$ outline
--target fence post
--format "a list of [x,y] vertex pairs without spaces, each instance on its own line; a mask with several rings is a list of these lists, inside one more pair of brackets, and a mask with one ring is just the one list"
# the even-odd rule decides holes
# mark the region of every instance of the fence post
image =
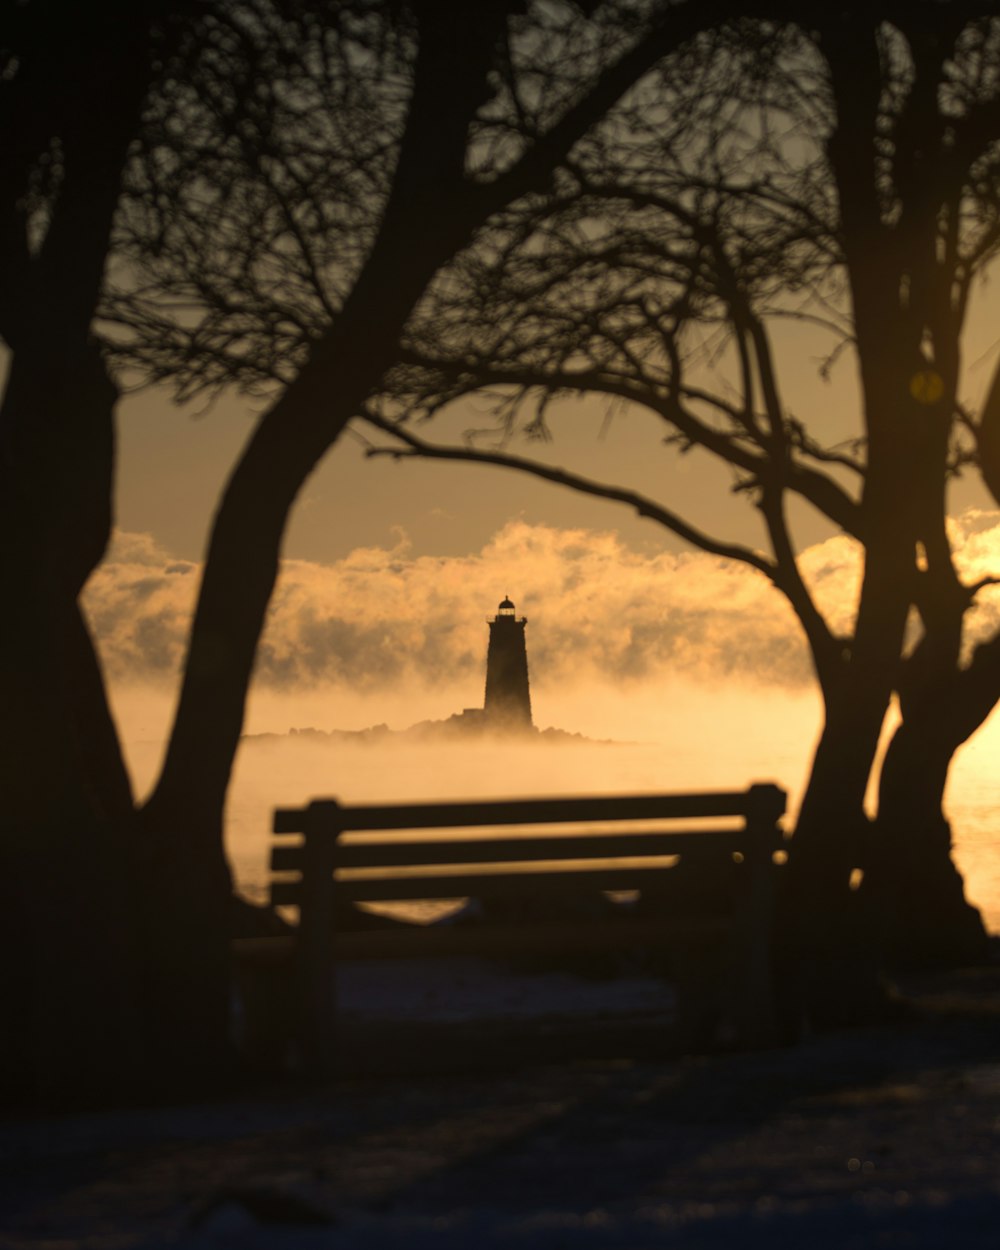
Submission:
[[776,1041],[777,1028],[771,945],[775,896],[775,867],[772,856],[778,844],[777,823],[786,810],[786,792],[771,784],[754,784],[747,791],[746,827],[747,835],[746,865],[748,881],[743,916],[737,937],[741,944],[740,984],[736,994],[736,1025],[741,1041],[747,1044],[767,1044]]
[[335,978],[333,873],[336,865],[336,849],[341,830],[338,804],[334,801],[313,802],[306,810],[303,828],[304,837],[298,942],[302,1013],[300,1028],[303,1069],[315,1079],[329,1074],[333,1053],[335,1022]]

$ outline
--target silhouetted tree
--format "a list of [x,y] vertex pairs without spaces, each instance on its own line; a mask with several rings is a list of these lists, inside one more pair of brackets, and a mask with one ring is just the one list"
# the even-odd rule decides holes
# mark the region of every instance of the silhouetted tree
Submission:
[[103,553],[110,531],[115,389],[92,329],[124,169],[150,84],[191,12],[188,6],[143,0],[103,4],[100,10],[29,0],[0,7],[0,108],[5,142],[0,157],[0,331],[8,367],[0,408],[0,530],[9,600],[5,605],[0,663],[0,756],[3,780],[0,825],[0,989],[3,1019],[0,1083],[22,1094],[58,1080],[70,1047],[77,1070],[123,1079],[137,1020],[130,952],[119,940],[131,919],[131,792],[88,632],[76,596]]
[[[858,959],[873,933],[859,924],[849,881],[858,867],[884,948],[969,956],[982,951],[983,932],[952,863],[941,799],[952,753],[987,715],[1000,693],[1000,639],[963,640],[963,623],[985,583],[961,583],[946,529],[945,484],[971,458],[977,437],[985,476],[996,484],[996,386],[979,421],[958,402],[962,337],[972,283],[997,254],[1000,201],[994,186],[1000,159],[1000,24],[985,4],[943,6],[759,6],[766,20],[747,20],[736,40],[701,48],[700,72],[657,85],[609,117],[567,165],[555,204],[503,222],[486,248],[431,298],[407,338],[411,367],[397,372],[392,397],[369,415],[404,454],[491,461],[629,504],[703,550],[745,562],[769,577],[794,607],[808,642],[826,710],[789,864],[794,944],[800,937],[831,972]],[[501,389],[501,432],[543,433],[549,396],[590,390],[650,409],[665,421],[672,442],[705,450],[728,466],[761,516],[770,551],[727,543],[695,528],[658,501],[481,445],[435,448],[405,423],[485,386]],[[861,389],[858,440],[854,446],[827,446],[821,415],[789,412],[774,348],[774,326],[790,317],[820,325],[830,334],[830,356],[854,355]],[[801,576],[785,509],[798,497],[864,546],[864,575],[850,632],[833,629]],[[878,820],[871,836],[862,804],[892,692],[898,691],[903,718],[882,768]],[[906,632],[911,607],[919,613],[920,639],[911,652]]]
[[[227,915],[231,884],[222,844],[223,806],[255,650],[275,578],[286,517],[305,479],[397,360],[399,335],[430,281],[492,218],[522,197],[545,192],[566,154],[635,80],[726,8],[711,4],[609,6],[588,22],[579,11],[517,2],[307,3],[236,0],[200,7],[169,53],[152,50],[140,7],[111,34],[99,23],[69,27],[65,45],[45,32],[46,6],[36,0],[5,9],[3,102],[27,125],[21,181],[9,184],[10,256],[52,260],[50,286],[38,288],[31,341],[6,319],[4,341],[35,361],[39,401],[6,426],[21,374],[15,360],[5,398],[5,480],[16,479],[19,436],[37,446],[33,509],[8,519],[44,521],[47,558],[12,562],[27,589],[8,656],[30,654],[32,666],[10,665],[7,736],[14,804],[6,815],[14,888],[35,882],[10,924],[28,935],[24,960],[7,962],[16,1022],[7,1051],[36,1084],[108,1086],[127,1049],[180,1082],[216,1070],[225,1055],[229,1000]],[[182,395],[240,381],[269,400],[221,497],[212,532],[176,719],[160,777],[148,801],[136,811],[76,596],[108,537],[114,389],[90,335],[124,166],[128,188],[119,216],[104,323],[120,359],[152,376],[176,378]],[[75,350],[96,405],[92,427],[54,406],[81,401],[76,381],[54,400]],[[44,103],[63,70],[56,119],[40,137],[25,120],[24,101]],[[56,301],[76,312],[63,344],[44,321]],[[54,722],[66,741],[54,774],[43,734]],[[90,1044],[59,1031],[60,1009],[67,1020],[87,1016]],[[140,43],[120,87],[117,59],[130,31]],[[101,220],[91,233],[72,235],[72,204]],[[69,897],[78,879],[91,929],[84,933]],[[145,123],[133,161],[125,161],[140,112]],[[25,13],[38,22],[32,44],[19,24]],[[49,486],[53,464],[66,464],[58,492]],[[58,239],[64,238],[64,273],[54,270]],[[54,421],[43,436],[35,413]],[[82,177],[71,176],[78,144]]]

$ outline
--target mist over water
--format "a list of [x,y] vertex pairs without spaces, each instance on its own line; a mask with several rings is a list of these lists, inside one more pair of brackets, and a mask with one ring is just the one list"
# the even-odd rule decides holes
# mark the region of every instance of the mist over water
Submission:
[[[265,897],[271,818],[274,807],[301,805],[318,796],[363,802],[744,788],[753,781],[774,781],[790,792],[790,821],[797,808],[821,718],[816,694],[748,684],[727,686],[674,680],[615,687],[593,683],[533,689],[534,723],[584,735],[587,740],[477,738],[466,741],[421,741],[388,735],[365,742],[288,732],[293,729],[360,729],[383,723],[397,731],[423,720],[438,720],[481,701],[480,692],[461,687],[403,688],[364,697],[331,688],[294,696],[265,691],[253,694],[248,711],[248,734],[238,754],[227,810],[227,846],[240,889],[253,898]],[[1000,932],[1000,774],[1000,717],[996,714],[955,760],[946,801],[955,836],[955,855],[972,901],[982,908],[989,928]],[[170,719],[170,701],[161,694],[136,688],[118,689],[114,700],[137,790],[144,792],[153,781]]]

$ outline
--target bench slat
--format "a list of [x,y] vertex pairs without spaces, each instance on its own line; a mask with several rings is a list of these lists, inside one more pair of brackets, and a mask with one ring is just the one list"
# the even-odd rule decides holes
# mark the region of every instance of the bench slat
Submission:
[[278,845],[271,848],[270,867],[273,872],[301,871],[304,863],[304,848],[300,845],[294,846]]
[[312,824],[353,831],[462,827],[466,826],[607,821],[759,815],[776,819],[784,812],[784,796],[777,786],[756,786],[747,791],[670,795],[615,796],[581,799],[564,798],[486,801],[463,803],[434,803],[345,806],[333,800],[317,800],[305,809],[276,809],[273,824],[275,834],[302,832],[307,820]]
[[275,836],[280,836],[300,834],[304,831],[305,818],[308,808],[304,809],[275,809],[272,820],[272,831]]
[[[543,871],[439,874],[401,877],[352,877],[333,881],[334,892],[341,901],[390,901],[463,898],[503,893],[523,896],[538,892],[585,893],[597,891],[643,890],[663,882],[672,869],[664,866],[619,868],[589,868]],[[299,905],[302,886],[299,880],[273,880],[271,887],[271,902],[276,906]]]
[[[748,850],[749,840],[745,830],[645,831],[630,833],[584,829],[567,836],[529,836],[510,838],[448,839],[421,841],[339,844],[335,853],[337,866],[347,868],[374,868],[453,864],[476,864],[568,859],[609,859],[677,855],[690,851],[723,855]],[[274,871],[294,871],[302,868],[303,852],[302,846],[275,846],[271,854],[271,866]],[[776,830],[772,849],[778,849],[784,840]]]
[[748,838],[742,830],[665,833],[659,832],[621,833],[584,830],[567,837],[541,835],[499,839],[463,839],[398,843],[341,844],[335,855],[338,867],[349,868],[401,867],[446,864],[474,864],[676,856],[688,851],[724,855],[748,848]]

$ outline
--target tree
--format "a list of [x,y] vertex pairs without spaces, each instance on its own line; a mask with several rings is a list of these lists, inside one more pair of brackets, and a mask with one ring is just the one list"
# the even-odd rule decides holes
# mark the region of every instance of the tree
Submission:
[[[861,957],[873,931],[859,926],[851,874],[863,867],[862,897],[885,950],[974,955],[983,948],[982,926],[962,896],[941,804],[950,756],[996,703],[999,639],[963,640],[963,621],[987,582],[962,585],[947,537],[944,487],[979,448],[984,474],[996,473],[996,385],[979,420],[959,400],[962,338],[972,284],[996,256],[1000,26],[984,4],[839,7],[835,13],[793,6],[762,6],[734,40],[701,46],[698,77],[651,84],[652,95],[614,112],[569,162],[555,202],[501,222],[488,249],[470,255],[461,280],[433,293],[407,336],[408,365],[397,372],[387,400],[370,408],[368,421],[390,436],[389,453],[494,462],[626,503],[706,551],[743,561],[770,578],[795,609],[810,648],[826,711],[789,863],[789,946],[806,945],[829,974],[823,993]],[[769,551],[719,541],[648,497],[512,455],[502,442],[517,428],[543,435],[549,396],[590,390],[656,412],[681,450],[698,447],[728,465],[764,523]],[[854,356],[862,399],[855,446],[830,446],[819,415],[789,412],[774,349],[775,326],[792,317],[826,329],[831,359]],[[864,547],[864,575],[849,635],[831,628],[799,570],[787,506],[798,497]],[[485,386],[500,392],[501,446],[435,447],[412,423]],[[882,770],[878,820],[870,832],[862,803],[893,691],[904,715]],[[912,607],[919,614],[920,640],[911,650],[906,628]],[[710,352],[723,377],[698,366]]]
[[[37,1081],[101,1090],[113,1081],[127,1027],[135,1052],[181,1082],[216,1069],[225,1049],[229,989],[227,914],[231,886],[221,838],[225,795],[255,649],[274,581],[286,518],[302,483],[395,362],[401,330],[430,281],[492,216],[523,196],[544,190],[568,151],[634,80],[725,8],[721,5],[623,6],[587,23],[574,10],[506,4],[336,2],[321,6],[234,0],[203,10],[173,59],[159,61],[154,92],[137,85],[130,118],[144,108],[143,149],[129,165],[111,267],[116,288],[104,304],[107,333],[119,359],[177,378],[183,391],[240,379],[267,389],[268,403],[219,501],[174,726],[160,781],[140,811],[128,791],[99,673],[80,624],[76,595],[106,539],[113,387],[89,338],[130,128],[103,187],[104,234],[94,236],[90,285],[75,328],[103,396],[101,436],[80,435],[94,464],[92,502],[104,528],[69,577],[45,585],[27,568],[27,602],[58,626],[58,637],[15,640],[33,648],[35,677],[44,676],[58,708],[87,694],[73,721],[65,795],[39,809],[27,796],[8,816],[13,881],[33,880],[37,859],[44,860],[45,898],[65,924],[36,945],[54,966],[81,935],[68,896],[74,869],[86,870],[84,894],[95,923],[84,956],[73,965],[81,1000],[104,984],[88,1054],[80,1055],[77,1040],[31,1064],[39,1038],[60,1040],[54,1015],[64,985],[54,991],[50,1009],[7,1044]],[[17,706],[43,731],[53,714],[23,681],[6,730],[21,768],[39,775],[39,738],[18,741]],[[74,516],[62,509],[50,528],[52,552],[75,540]],[[17,42],[11,41],[8,82],[27,81]],[[21,171],[29,183],[45,162],[36,143]],[[31,991],[14,969],[10,995],[21,1006]],[[68,92],[62,107],[82,131],[79,97]],[[58,453],[70,461],[75,431],[58,430]],[[35,358],[50,363],[42,327],[36,326]],[[15,233],[32,225],[14,201]],[[122,958],[138,934],[138,959]],[[101,99],[101,119],[119,103]],[[261,333],[275,348],[260,355]]]
[[[0,334],[7,352],[7,375],[0,408],[0,501],[4,565],[15,596],[3,617],[1,748],[3,775],[0,907],[4,953],[0,983],[4,1003],[3,1082],[21,1095],[34,1078],[43,1087],[59,1070],[69,1035],[81,1071],[124,1074],[130,1050],[121,1043],[135,1023],[129,992],[135,980],[116,936],[128,919],[130,789],[89,635],[76,596],[103,553],[111,527],[114,404],[118,396],[93,328],[122,174],[157,67],[191,19],[189,7],[149,2],[107,4],[97,13],[31,0],[0,7],[0,107],[6,140],[0,163]],[[105,1027],[77,1028],[75,1022],[96,1019]]]

